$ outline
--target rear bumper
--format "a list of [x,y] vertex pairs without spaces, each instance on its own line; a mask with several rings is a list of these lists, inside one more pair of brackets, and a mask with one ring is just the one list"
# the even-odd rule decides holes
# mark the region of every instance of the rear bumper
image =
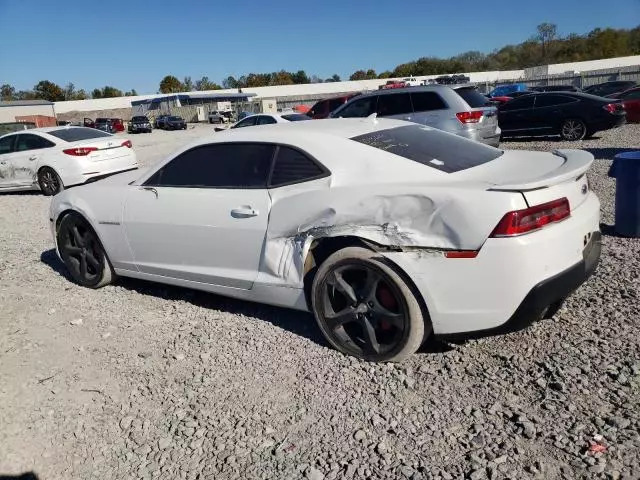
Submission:
[[610,114],[610,116],[590,122],[588,129],[591,131],[600,131],[615,128],[624,125],[626,122],[626,115],[619,115],[615,116]]
[[599,262],[601,251],[601,232],[593,232],[588,244],[583,252],[583,260],[569,268],[535,285],[527,295],[512,316],[503,324],[492,328],[464,333],[443,334],[437,335],[441,340],[455,340],[485,337],[510,333],[522,330],[541,318],[551,309],[558,305],[581,285],[594,273]]
[[128,155],[116,158],[94,162],[86,161],[78,165],[78,168],[71,171],[67,171],[59,172],[64,185],[66,187],[83,184],[93,180],[99,179],[113,174],[135,169],[137,169],[139,165],[134,151],[130,151]]
[[466,138],[486,144],[490,146],[496,147],[499,145],[501,134],[501,130],[498,126],[493,133],[489,134],[481,130],[475,129],[471,129],[460,131],[455,133]]

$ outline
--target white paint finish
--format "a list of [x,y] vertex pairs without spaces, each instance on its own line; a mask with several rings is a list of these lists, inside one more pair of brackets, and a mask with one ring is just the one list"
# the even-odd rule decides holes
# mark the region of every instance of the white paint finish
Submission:
[[[565,175],[575,175],[588,168],[592,160],[587,154],[568,152],[568,160],[554,155],[526,152],[508,152],[489,164],[450,175],[347,139],[353,135],[408,124],[392,120],[348,119],[293,123],[236,130],[211,135],[182,148],[179,152],[200,144],[234,141],[284,142],[306,150],[333,172],[331,176],[310,182],[268,190],[178,189],[158,188],[158,199],[152,191],[141,190],[141,182],[173,157],[159,163],[132,183],[134,173],[121,174],[97,183],[68,190],[53,198],[50,216],[56,221],[61,212],[71,207],[87,217],[97,231],[118,274],[205,290],[238,298],[304,310],[303,267],[312,241],[323,237],[352,235],[404,251],[383,253],[402,268],[417,285],[428,306],[437,334],[492,328],[506,321],[533,286],[580,261],[584,235],[599,228],[599,200],[591,193],[567,220],[519,238],[486,239],[505,212],[527,207],[522,193],[486,191],[500,182],[525,186],[543,180],[552,187],[545,190],[555,196],[568,180]],[[442,249],[478,249],[480,253],[476,259],[445,259]],[[258,216],[240,219],[231,217],[231,210],[245,205],[259,212]],[[103,224],[122,221],[123,226]]]
[[[39,149],[20,151],[0,155],[0,168],[5,161],[5,167],[11,167],[10,174],[14,178],[7,178],[7,172],[0,172],[4,177],[4,183],[0,182],[0,191],[38,190],[37,173],[43,167],[50,167],[58,174],[65,187],[82,184],[93,178],[139,167],[134,149],[120,146],[128,138],[112,135],[108,137],[74,142],[67,142],[48,133],[65,127],[46,127],[48,128],[31,129],[8,134],[0,138],[11,136],[34,135],[41,137],[55,144],[51,147]],[[101,149],[86,156],[74,156],[66,154],[62,150],[84,146],[91,146]]]
[[270,202],[267,190],[239,190],[155,187],[154,191],[131,185],[127,190],[123,221],[128,241],[133,253],[135,263],[141,272],[166,276],[231,287],[250,289],[257,276],[261,253],[267,226]]

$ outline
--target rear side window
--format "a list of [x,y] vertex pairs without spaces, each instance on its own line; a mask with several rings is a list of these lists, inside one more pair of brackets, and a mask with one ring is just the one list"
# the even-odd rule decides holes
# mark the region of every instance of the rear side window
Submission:
[[415,112],[419,112],[443,109],[447,109],[447,106],[440,96],[434,92],[419,92],[415,93],[411,93],[411,98],[413,105],[413,109]]
[[345,103],[345,99],[343,98],[335,98],[337,99],[333,99],[329,100],[329,110],[332,111],[336,109],[340,106]]
[[288,114],[286,115],[282,115],[282,118],[289,121],[303,121],[312,119],[308,116],[303,114]]
[[577,100],[571,97],[560,95],[538,95],[535,104],[535,108],[540,108],[545,107],[556,106],[576,102]]
[[272,117],[268,116],[267,116],[259,116],[257,119],[256,125],[261,125],[274,124],[278,122]]
[[522,97],[512,100],[501,106],[500,109],[502,111],[506,111],[524,109],[533,108],[535,96],[531,94],[530,96]]
[[382,117],[387,116],[407,114],[413,111],[410,98],[409,93],[402,93],[398,94],[392,94],[380,95],[378,101],[377,110],[378,116]]
[[16,147],[16,151],[25,151],[41,149],[48,148],[55,146],[55,144],[44,138],[37,135],[29,134],[19,134],[18,137]]
[[144,185],[170,187],[213,188],[266,188],[267,181],[275,147],[268,144],[236,143],[212,144],[196,147],[183,153],[172,160],[146,181]]
[[418,125],[409,125],[365,134],[351,138],[355,141],[405,158],[447,173],[453,173],[484,164],[496,159],[504,153],[500,150],[478,142],[474,142],[434,129]]
[[358,118],[367,117],[376,112],[376,104],[377,96],[371,96],[356,100],[346,104],[343,109],[338,112],[336,116],[344,118]]
[[257,118],[257,116],[252,116],[243,120],[236,124],[233,128],[240,128],[257,125],[256,124]]
[[453,90],[472,108],[476,108],[483,107],[488,105],[489,99],[483,95],[475,88],[461,88]]
[[13,149],[14,141],[16,137],[16,135],[11,135],[1,138],[0,139],[0,154],[12,153]]
[[270,183],[270,187],[275,187],[312,180],[325,176],[329,173],[322,168],[314,161],[302,152],[293,148],[285,146],[280,146],[277,155]]
[[49,134],[67,142],[73,142],[87,140],[97,138],[111,137],[111,134],[96,129],[81,127],[74,127],[72,128],[68,128],[46,132]]

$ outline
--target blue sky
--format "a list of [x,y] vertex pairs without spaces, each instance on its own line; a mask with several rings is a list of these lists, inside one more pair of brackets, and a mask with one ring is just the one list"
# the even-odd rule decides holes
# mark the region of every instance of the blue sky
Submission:
[[536,25],[545,21],[556,23],[561,34],[584,33],[596,27],[632,28],[640,24],[640,0],[537,1],[477,1],[471,0],[443,1],[409,0],[399,1],[325,0],[321,1],[289,0],[247,0],[240,2],[213,0],[161,0],[147,1],[127,0],[0,0],[0,84],[9,83],[20,89],[30,89],[40,80],[47,79],[62,85],[71,82],[87,91],[109,84],[124,91],[134,88],[140,93],[155,93],[163,75],[190,76],[195,80],[205,75],[219,83],[228,75],[239,76],[246,73],[301,69],[324,78],[336,73],[344,79],[357,69],[373,68],[378,72],[393,68],[398,64],[424,56],[446,57],[470,50],[491,51],[506,44],[523,41],[534,34]]

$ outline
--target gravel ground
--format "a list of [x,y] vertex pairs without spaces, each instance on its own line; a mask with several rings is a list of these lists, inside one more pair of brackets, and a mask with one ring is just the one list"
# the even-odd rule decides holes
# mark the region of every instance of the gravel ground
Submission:
[[[417,479],[640,478],[640,239],[617,238],[609,226],[613,223],[614,183],[606,174],[614,153],[640,147],[640,125],[629,125],[574,145],[592,151],[597,159],[589,177],[603,204],[603,259],[594,277],[574,294],[552,320],[540,322],[524,332],[453,345],[431,342],[404,364],[369,364],[343,356],[326,346],[310,315],[236,301],[202,293],[125,279],[96,292],[68,282],[52,250],[47,218],[49,200],[36,193],[0,195],[0,475],[35,471],[41,479],[99,478],[112,479],[343,479]],[[162,132],[132,137],[142,163],[150,164],[189,139],[212,130],[203,126],[183,132]],[[504,148],[545,150],[573,146],[553,140],[504,142]]]

